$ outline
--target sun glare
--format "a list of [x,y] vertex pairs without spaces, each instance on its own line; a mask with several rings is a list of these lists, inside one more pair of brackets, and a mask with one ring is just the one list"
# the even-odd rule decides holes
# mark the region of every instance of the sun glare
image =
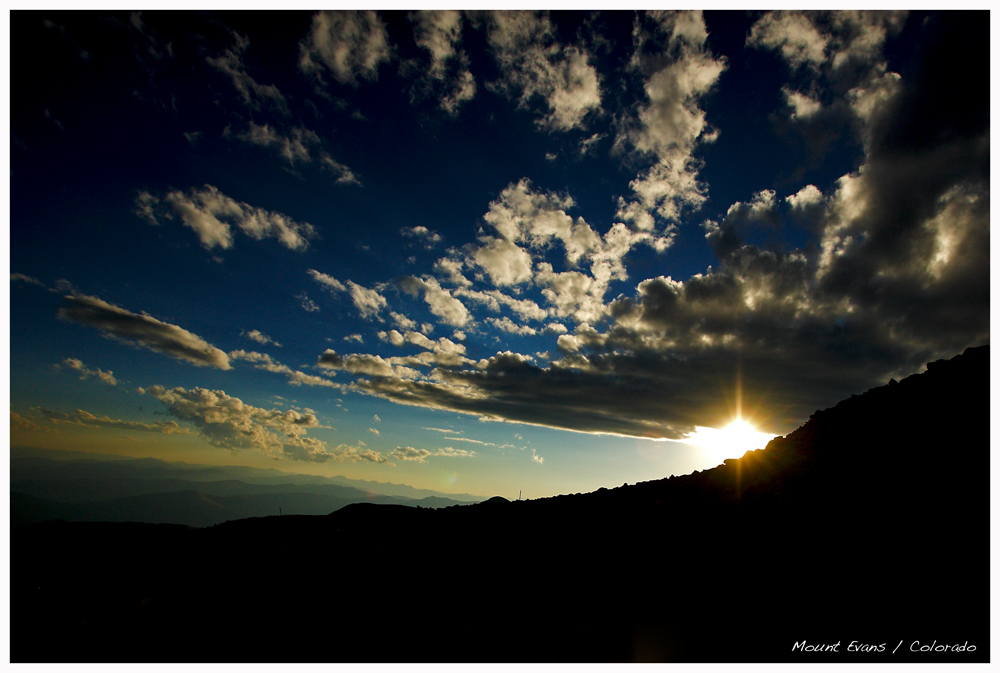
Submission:
[[763,448],[774,436],[756,430],[751,424],[742,419],[738,419],[721,429],[696,426],[696,431],[683,441],[715,453],[725,453],[731,457],[740,457],[747,451]]

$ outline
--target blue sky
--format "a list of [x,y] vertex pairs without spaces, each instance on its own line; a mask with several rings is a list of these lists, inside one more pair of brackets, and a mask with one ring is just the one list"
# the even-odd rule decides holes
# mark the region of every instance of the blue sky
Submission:
[[393,482],[446,491],[533,497],[590,490],[709,468],[730,454],[698,445],[701,428],[724,428],[740,414],[764,434],[785,434],[843,397],[920,370],[922,364],[989,341],[989,232],[988,21],[986,15],[894,12],[96,12],[12,13],[10,258],[11,444],[220,464],[243,464]]

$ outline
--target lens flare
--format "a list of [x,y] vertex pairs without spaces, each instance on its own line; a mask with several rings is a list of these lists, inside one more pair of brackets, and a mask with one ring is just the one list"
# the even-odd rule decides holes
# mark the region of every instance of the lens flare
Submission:
[[712,452],[725,453],[731,457],[740,457],[747,451],[763,448],[774,436],[756,430],[751,424],[739,418],[722,429],[697,426],[696,431],[682,441],[695,445]]

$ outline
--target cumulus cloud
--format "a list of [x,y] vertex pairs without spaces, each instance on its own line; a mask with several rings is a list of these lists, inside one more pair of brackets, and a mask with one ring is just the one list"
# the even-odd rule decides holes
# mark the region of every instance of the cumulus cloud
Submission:
[[415,379],[420,377],[420,372],[407,366],[407,364],[416,364],[420,362],[412,359],[392,358],[383,358],[377,355],[363,354],[349,354],[341,355],[328,348],[318,359],[317,366],[328,369],[345,371],[355,375],[368,376],[379,378]]
[[401,329],[408,330],[413,330],[416,326],[416,322],[408,318],[404,315],[396,312],[390,312],[390,317]]
[[[408,379],[386,377],[357,381],[356,389],[399,403],[563,429],[675,440],[684,438],[698,426],[721,427],[737,413],[737,380],[741,381],[742,414],[768,432],[787,433],[816,410],[877,384],[915,372],[924,364],[989,340],[989,105],[986,93],[969,90],[955,106],[949,102],[947,82],[927,76],[907,80],[872,119],[862,168],[843,176],[826,195],[810,184],[784,200],[768,189],[732,206],[721,221],[705,223],[706,236],[719,260],[718,266],[682,281],[664,277],[646,279],[602,309],[609,322],[601,331],[585,321],[557,338],[560,356],[539,367],[523,354],[504,352],[470,366],[438,367],[431,375]],[[815,239],[799,250],[766,250],[745,242],[746,227],[813,209]],[[961,68],[960,43],[988,38],[958,17],[948,17],[937,41],[925,49],[926,67],[946,73]],[[573,310],[572,294],[585,297],[587,276],[578,271],[559,274],[540,265],[536,277],[551,274],[552,305],[566,314]]]
[[209,344],[200,337],[178,326],[163,322],[145,313],[136,314],[92,296],[75,294],[64,297],[66,305],[58,310],[58,316],[62,319],[95,327],[106,336],[162,353],[198,366],[210,366],[225,370],[230,369],[229,359],[224,352]]
[[114,376],[112,371],[104,371],[98,368],[94,369],[88,368],[81,360],[73,358],[66,358],[56,367],[62,367],[74,370],[79,374],[81,380],[87,379],[93,377],[108,385],[116,386],[118,382]]
[[582,45],[567,46],[557,41],[555,28],[546,13],[522,11],[495,11],[487,19],[487,38],[489,46],[501,70],[501,78],[487,87],[516,98],[521,106],[527,106],[535,97],[544,100],[547,112],[537,123],[539,127],[553,131],[566,131],[583,126],[585,117],[590,113],[600,111],[601,93],[600,79],[594,66],[590,64],[591,56]]
[[425,462],[426,457],[430,455],[431,451],[424,449],[417,449],[408,446],[406,447],[398,447],[387,454],[391,458],[403,461],[421,462]]
[[907,14],[903,11],[874,11],[840,10],[836,11],[782,11],[765,13],[752,25],[746,46],[777,52],[788,65],[794,80],[782,88],[790,113],[790,119],[797,123],[816,153],[837,140],[838,134],[830,131],[840,125],[854,126],[862,140],[867,136],[872,117],[901,88],[901,75],[889,71],[883,50],[886,40],[901,30]]
[[329,275],[310,268],[307,273],[326,290],[333,292],[348,292],[354,304],[364,318],[377,317],[381,310],[389,305],[386,299],[377,290],[366,288],[349,280],[345,284]]
[[526,325],[519,325],[515,323],[508,317],[504,317],[500,319],[494,318],[488,318],[485,320],[496,328],[504,332],[520,335],[536,335],[538,330]]
[[455,291],[456,296],[467,298],[486,305],[489,310],[499,313],[506,306],[522,320],[533,320],[540,321],[545,319],[549,315],[548,311],[540,307],[532,300],[514,298],[498,290],[477,291],[460,288]]
[[823,199],[822,193],[815,185],[809,184],[801,189],[795,194],[789,196],[785,199],[791,206],[794,210],[804,210],[812,206],[818,205]]
[[433,96],[438,99],[439,108],[452,116],[456,116],[461,105],[473,98],[476,92],[476,82],[469,69],[468,55],[460,48],[462,28],[462,17],[459,12],[451,10],[422,10],[408,13],[408,17],[414,26],[414,40],[419,47],[428,52],[430,59],[429,67],[425,69],[414,90],[415,95]]
[[330,450],[323,441],[305,435],[310,430],[323,428],[313,412],[300,413],[293,410],[265,409],[252,406],[219,390],[213,391],[200,388],[186,389],[179,387],[168,389],[161,386],[153,386],[138,392],[154,397],[166,407],[168,414],[181,421],[193,425],[200,436],[214,446],[230,450],[258,450],[274,457],[313,462],[356,462],[361,460],[384,463],[388,461],[378,453],[365,449],[363,443],[353,447],[342,445]]
[[408,343],[441,355],[464,355],[467,349],[464,345],[456,343],[445,337],[433,340],[418,332],[409,331],[404,335],[394,329],[387,332],[379,332],[380,338],[396,346],[402,346]]
[[656,224],[654,215],[668,221],[677,220],[683,210],[700,208],[706,198],[706,187],[696,179],[700,165],[693,153],[699,143],[713,140],[718,134],[708,125],[704,111],[699,106],[701,100],[714,86],[726,66],[725,58],[713,56],[707,45],[707,32],[700,12],[666,12],[654,11],[637,20],[633,31],[635,42],[630,67],[643,77],[646,99],[635,116],[627,119],[616,140],[616,149],[623,152],[628,146],[652,159],[653,164],[629,184],[635,195],[629,200],[621,197],[617,216],[641,230],[652,231]]
[[777,50],[791,67],[796,68],[808,65],[817,70],[826,60],[829,39],[821,33],[803,13],[779,11],[766,14],[753,25],[747,40],[747,46]]
[[431,249],[443,240],[442,236],[436,232],[430,230],[426,227],[422,226],[414,226],[412,227],[403,227],[400,231],[403,236],[417,241],[427,249]]
[[372,10],[360,11],[325,11],[314,14],[309,35],[300,42],[300,55],[299,66],[302,71],[315,76],[322,81],[324,66],[338,82],[357,87],[359,79],[376,80],[379,66],[389,61],[392,55],[385,24]]
[[316,234],[314,227],[307,223],[300,223],[281,213],[270,211],[235,200],[221,193],[216,187],[206,185],[200,189],[192,189],[186,192],[172,191],[161,197],[147,191],[140,192],[136,199],[135,213],[154,224],[177,218],[195,232],[204,247],[209,250],[215,248],[230,249],[233,244],[234,229],[256,240],[274,238],[291,250],[304,251]]
[[[611,280],[625,280],[627,275],[622,259],[639,242],[651,245],[658,250],[663,250],[665,240],[650,233],[633,231],[621,223],[616,223],[602,237],[581,217],[574,219],[565,211],[576,205],[570,196],[535,190],[530,181],[523,179],[517,183],[509,185],[490,206],[483,220],[491,228],[480,234],[477,243],[465,246],[466,263],[483,271],[476,277],[499,286],[518,286],[529,283],[539,286],[552,309],[543,309],[530,300],[516,300],[498,291],[481,292],[461,287],[454,293],[485,304],[496,312],[500,305],[508,306],[523,320],[541,320],[549,315],[570,316],[579,321],[596,320],[603,314],[603,297]],[[559,272],[546,260],[552,248],[561,249],[563,265],[569,271]],[[589,264],[589,274],[575,269]]]
[[398,281],[399,287],[408,294],[415,297],[422,295],[431,312],[447,324],[460,327],[468,323],[471,319],[469,312],[463,303],[452,295],[447,289],[442,288],[436,279],[426,276],[422,279],[411,276],[405,276]]
[[281,344],[273,340],[272,338],[256,329],[248,331],[241,331],[241,335],[262,345],[273,345],[277,347],[281,347]]

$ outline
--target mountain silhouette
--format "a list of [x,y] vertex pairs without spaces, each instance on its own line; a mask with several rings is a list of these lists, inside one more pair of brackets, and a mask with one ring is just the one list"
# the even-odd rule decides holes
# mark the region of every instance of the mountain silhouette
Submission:
[[325,516],[287,516],[237,520],[204,529],[145,524],[52,522],[11,527],[11,655],[13,661],[356,662],[569,662],[667,661],[710,662],[989,662],[989,353],[986,345],[928,365],[927,371],[865,392],[815,414],[799,430],[710,470],[589,493],[523,501],[492,498],[482,503],[437,509],[356,503]]

